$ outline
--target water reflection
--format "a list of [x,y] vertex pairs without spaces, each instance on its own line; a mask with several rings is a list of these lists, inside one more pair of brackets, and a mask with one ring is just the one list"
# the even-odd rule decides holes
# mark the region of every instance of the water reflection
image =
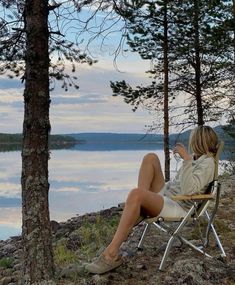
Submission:
[[[106,208],[115,205],[124,200],[129,190],[136,186],[139,165],[142,157],[147,151],[119,151],[101,152],[57,151],[53,153],[54,158],[50,162],[50,177],[51,181],[50,202],[51,216],[58,220],[64,219],[64,217],[68,218],[75,214],[81,214]],[[66,157],[66,166],[65,164],[65,155]]]
[[[143,157],[149,150],[117,151],[92,151],[64,150],[53,150],[49,164],[50,189],[49,198],[51,219],[59,221],[63,221],[77,214],[82,214],[117,205],[120,202],[124,201],[130,189],[136,186],[139,166]],[[20,232],[21,220],[21,188],[20,184],[21,162],[21,155],[19,151],[0,153],[2,162],[0,168],[0,240]],[[163,162],[163,150],[156,151]]]

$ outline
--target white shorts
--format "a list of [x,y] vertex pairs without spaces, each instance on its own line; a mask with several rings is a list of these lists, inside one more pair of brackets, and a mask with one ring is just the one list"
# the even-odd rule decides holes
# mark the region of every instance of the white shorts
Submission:
[[177,202],[173,200],[166,196],[164,196],[164,188],[157,194],[159,194],[163,197],[164,201],[163,207],[161,211],[158,216],[163,218],[167,217],[174,218],[184,218],[187,213]]

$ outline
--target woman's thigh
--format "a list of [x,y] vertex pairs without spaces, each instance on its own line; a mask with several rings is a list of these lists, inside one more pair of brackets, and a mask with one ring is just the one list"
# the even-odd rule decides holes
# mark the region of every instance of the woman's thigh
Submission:
[[160,216],[164,218],[165,217],[181,218],[185,216],[187,213],[177,202],[165,196],[163,196],[163,191],[159,193],[157,193],[140,189],[141,188],[137,188],[133,190],[132,189],[131,195],[136,195],[137,199],[139,199],[141,208],[141,213],[149,216],[150,217]]
[[140,204],[142,212],[147,215],[151,217],[157,216],[161,211],[163,207],[164,202],[164,198],[160,195],[157,193],[149,191],[139,189],[140,195],[141,195]]
[[154,174],[150,189],[152,191],[158,193],[162,189],[165,184],[165,181],[159,157],[155,154],[150,154],[152,159],[152,162],[154,170]]
[[164,185],[165,183],[163,173],[161,167],[160,161],[158,157],[155,153],[148,153],[148,154],[144,156],[140,169],[139,173],[138,182],[138,187],[145,190],[149,190],[153,192],[159,192]]

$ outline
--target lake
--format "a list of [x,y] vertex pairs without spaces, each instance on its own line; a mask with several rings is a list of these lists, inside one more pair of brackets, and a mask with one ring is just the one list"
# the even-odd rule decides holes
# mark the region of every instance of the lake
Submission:
[[[55,150],[51,151],[51,158],[49,162],[49,173],[50,191],[49,196],[51,220],[64,221],[74,216],[115,206],[120,202],[124,202],[130,189],[136,187],[139,167],[143,157],[146,153],[154,151],[158,154],[163,165],[164,159],[162,145],[157,145],[155,151],[152,145],[150,149],[120,150],[90,150],[79,150],[79,147],[69,150]],[[5,239],[10,236],[20,234],[21,230],[21,187],[20,183],[21,167],[21,155],[20,151],[13,151],[9,152],[0,152],[1,163],[0,166],[0,239]],[[176,165],[176,161],[172,157],[171,164],[171,168],[172,176],[174,176]]]

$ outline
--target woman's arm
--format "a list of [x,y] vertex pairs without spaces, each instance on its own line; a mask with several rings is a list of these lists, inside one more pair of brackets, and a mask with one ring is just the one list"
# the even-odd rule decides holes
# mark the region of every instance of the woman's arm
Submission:
[[184,161],[182,167],[180,171],[180,183],[181,193],[183,194],[190,195],[198,193],[201,193],[205,186],[209,184],[213,179],[214,175],[214,169],[215,167],[214,158],[210,157],[206,157],[194,165],[193,166],[193,161],[191,160]]

